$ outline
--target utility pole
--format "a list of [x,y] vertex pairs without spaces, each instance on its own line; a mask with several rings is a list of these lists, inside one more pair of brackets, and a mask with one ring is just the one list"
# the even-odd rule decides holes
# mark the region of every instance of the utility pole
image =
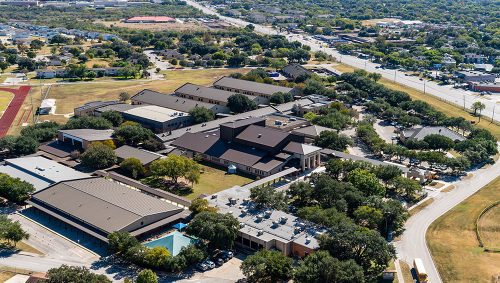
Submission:
[[426,81],[424,78],[424,94],[426,94]]
[[463,96],[463,105],[464,111],[466,109],[465,100],[465,93]]
[[495,112],[495,105],[496,107],[495,103],[493,107],[493,112],[492,116],[491,123],[493,123]]
[[396,78],[397,70],[395,70],[394,75],[394,82],[396,82]]

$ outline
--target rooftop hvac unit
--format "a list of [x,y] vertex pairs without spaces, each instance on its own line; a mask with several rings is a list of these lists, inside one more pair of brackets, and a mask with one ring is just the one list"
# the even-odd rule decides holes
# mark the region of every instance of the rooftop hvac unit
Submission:
[[215,199],[219,196],[217,194],[213,194],[211,197],[211,199]]
[[241,223],[239,224],[240,228],[244,228],[246,225],[245,223]]
[[240,216],[241,215],[242,216],[246,216],[247,212],[247,211],[242,209],[241,212]]
[[268,210],[266,211],[265,212],[265,216],[266,218],[270,218],[270,217],[272,213],[272,211]]
[[244,204],[246,204],[251,200],[248,198],[244,198],[243,201]]
[[301,231],[300,227],[295,227],[294,229],[294,233],[297,234]]
[[287,222],[288,218],[286,217],[281,217],[280,220],[281,223],[284,224]]
[[237,199],[233,198],[229,198],[229,202],[231,205],[235,205],[237,203]]
[[308,237],[305,238],[305,243],[308,244],[311,242],[310,238]]
[[273,225],[271,226],[275,227],[279,226],[279,221],[272,221],[272,222]]
[[263,233],[263,230],[258,230],[257,235],[258,236],[263,235],[264,231]]

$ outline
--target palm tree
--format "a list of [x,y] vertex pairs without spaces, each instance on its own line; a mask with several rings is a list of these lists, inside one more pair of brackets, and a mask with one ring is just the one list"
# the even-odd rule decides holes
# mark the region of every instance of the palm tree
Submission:
[[474,112],[475,117],[477,114],[478,109],[479,111],[479,122],[481,119],[481,113],[485,108],[485,104],[479,101],[477,101],[472,104],[472,109]]

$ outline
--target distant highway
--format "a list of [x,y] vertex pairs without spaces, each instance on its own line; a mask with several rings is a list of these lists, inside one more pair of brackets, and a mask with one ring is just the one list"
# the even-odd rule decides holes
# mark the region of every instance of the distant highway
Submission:
[[460,107],[464,107],[470,109],[472,104],[477,101],[481,101],[487,107],[482,111],[482,115],[490,118],[494,115],[493,119],[500,122],[500,106],[495,110],[495,106],[499,100],[481,97],[476,93],[459,89],[454,89],[451,85],[441,86],[434,82],[424,80],[420,81],[417,77],[407,76],[403,73],[396,70],[392,70],[376,68],[381,65],[369,61],[352,56],[341,54],[334,49],[325,47],[324,44],[314,39],[310,36],[306,36],[295,34],[280,33],[275,29],[252,23],[239,19],[223,16],[210,8],[204,6],[192,0],[187,0],[186,3],[203,11],[204,13],[217,16],[221,19],[236,26],[244,27],[251,23],[255,27],[255,31],[259,33],[271,35],[281,34],[285,36],[291,41],[298,41],[306,45],[310,46],[312,51],[322,51],[337,58],[340,62],[360,69],[364,69],[369,72],[373,72],[381,74],[385,78],[394,81],[398,83],[421,91],[425,91],[426,93],[447,101]]

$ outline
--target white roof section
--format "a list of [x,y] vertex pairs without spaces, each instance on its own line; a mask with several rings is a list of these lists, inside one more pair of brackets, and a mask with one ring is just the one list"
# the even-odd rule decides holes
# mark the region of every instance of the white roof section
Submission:
[[111,129],[107,130],[85,129],[71,129],[67,130],[59,130],[66,136],[68,136],[88,141],[101,141],[108,140],[112,139],[112,136],[114,132],[115,131]]
[[160,122],[166,122],[181,117],[185,117],[189,115],[188,113],[167,108],[157,106],[153,105],[145,105],[147,106],[136,107],[122,112],[124,113],[138,117],[141,117],[146,119],[155,121]]
[[[293,242],[304,246],[313,249],[319,248],[319,243],[316,237],[317,233],[323,233],[324,229],[316,227],[318,225],[310,225],[294,215],[278,210],[259,210],[255,209],[253,202],[245,200],[250,198],[250,190],[239,186],[236,186],[218,193],[211,196],[206,197],[210,204],[218,208],[218,213],[231,213],[240,223],[240,232],[251,235],[254,237],[267,241],[276,240],[284,243]],[[229,199],[236,200],[235,204],[231,205]]]
[[32,156],[30,157],[24,157],[6,160],[6,165],[0,167],[0,172],[15,177],[32,184],[38,190],[48,187],[51,184],[63,181],[88,178],[92,177],[88,174],[83,173],[49,159],[39,156]]

